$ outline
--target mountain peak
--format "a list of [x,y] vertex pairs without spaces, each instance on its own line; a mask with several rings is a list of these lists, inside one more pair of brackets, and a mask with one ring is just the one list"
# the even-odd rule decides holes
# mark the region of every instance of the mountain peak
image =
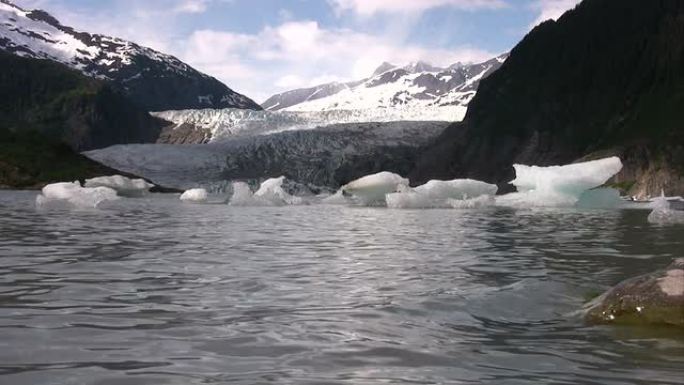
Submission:
[[396,66],[388,62],[384,62],[373,72],[373,76],[376,76],[396,68]]
[[438,72],[443,69],[434,66],[427,62],[423,61],[415,61],[417,62],[412,62],[402,68],[410,73],[429,72]]

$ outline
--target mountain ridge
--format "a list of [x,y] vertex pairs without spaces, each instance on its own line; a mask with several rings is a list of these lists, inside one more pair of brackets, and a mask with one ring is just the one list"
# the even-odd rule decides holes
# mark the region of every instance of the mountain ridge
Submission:
[[19,56],[48,59],[65,64],[91,77],[110,81],[124,94],[149,111],[196,108],[240,108],[260,110],[260,106],[249,98],[234,91],[216,79],[200,72],[173,56],[165,54],[123,39],[77,31],[70,27],[62,25],[55,17],[42,10],[26,10],[17,6],[8,0],[0,0],[0,49]]
[[[297,89],[274,95],[261,104],[265,109],[273,111],[287,110],[294,111],[355,110],[373,108],[415,108],[449,106],[463,106],[463,112],[474,95],[480,80],[497,70],[506,59],[507,53],[481,63],[467,64],[458,63],[445,68],[435,67],[424,61],[413,62],[401,67],[387,62],[382,63],[371,76],[360,80],[344,83],[334,82],[307,88]],[[460,120],[463,116],[456,116],[451,120]]]

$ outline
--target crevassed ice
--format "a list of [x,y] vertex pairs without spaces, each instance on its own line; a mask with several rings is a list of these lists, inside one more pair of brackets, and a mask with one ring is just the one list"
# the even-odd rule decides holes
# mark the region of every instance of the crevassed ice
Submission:
[[[429,208],[456,208],[481,207],[487,203],[491,203],[490,199],[476,201],[472,200],[485,196],[491,197],[495,195],[498,189],[496,185],[488,184],[483,182],[470,179],[458,179],[449,181],[431,180],[425,184],[412,189],[405,189],[399,192],[385,195],[388,208],[410,208],[414,209]],[[461,204],[461,201],[469,201],[469,204]]]
[[36,205],[39,207],[63,207],[88,208],[96,208],[100,203],[118,199],[116,191],[107,187],[98,187],[86,188],[81,186],[79,182],[64,182],[46,185],[36,199]]
[[108,176],[98,177],[90,179],[86,179],[84,186],[87,188],[102,187],[107,187],[116,191],[119,196],[136,197],[145,195],[154,185],[142,179],[133,179],[119,175],[114,175],[112,176]]
[[[562,166],[539,167],[515,164],[516,179],[511,182],[517,188],[519,192],[497,197],[497,205],[512,206],[528,207],[532,206],[553,207],[571,207],[577,205],[584,193],[604,184],[622,169],[622,162],[617,156],[598,160]],[[590,206],[592,196],[587,196],[585,202]],[[606,199],[605,192],[603,196],[594,195],[594,198]]]
[[180,196],[180,200],[188,202],[192,202],[199,203],[206,202],[208,198],[208,193],[206,189],[202,188],[191,189],[187,190]]
[[295,205],[304,203],[302,198],[288,194],[282,187],[285,177],[267,179],[263,182],[258,190],[254,194],[246,183],[242,182],[234,182],[232,186],[233,190],[233,194],[229,202],[230,206],[272,206]]

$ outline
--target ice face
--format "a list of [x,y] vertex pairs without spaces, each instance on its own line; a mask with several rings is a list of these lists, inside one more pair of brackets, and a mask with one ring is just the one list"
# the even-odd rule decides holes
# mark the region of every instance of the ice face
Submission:
[[409,180],[402,177],[396,174],[388,172],[380,172],[380,173],[369,175],[353,181],[342,187],[342,191],[351,194],[363,204],[370,205],[381,205],[385,203],[385,195],[393,193],[409,186]]
[[61,207],[84,208],[96,208],[100,203],[118,199],[116,191],[107,187],[99,187],[87,188],[81,187],[79,182],[66,182],[51,184],[44,187],[41,194],[37,196],[36,203],[38,207]]
[[145,195],[154,185],[153,185],[142,179],[133,179],[118,175],[112,175],[114,176],[96,177],[98,178],[87,179],[84,186],[87,188],[102,187],[108,187],[116,191],[119,196],[136,197]]
[[229,203],[232,206],[278,206],[303,204],[302,198],[288,194],[282,187],[285,177],[267,179],[263,182],[257,192],[253,193],[247,184],[243,182],[237,182],[233,183],[233,194]]
[[619,158],[614,157],[593,161],[562,166],[540,167],[536,166],[514,165],[517,177],[511,183],[517,187],[518,193],[509,194],[497,198],[497,204],[509,206],[515,206],[528,207],[532,206],[553,207],[571,207],[576,205],[583,193],[602,185],[622,169],[622,163]]
[[412,209],[427,208],[451,208],[455,206],[460,206],[456,203],[452,204],[450,201],[466,200],[483,196],[492,196],[496,194],[497,190],[497,186],[474,180],[468,179],[458,179],[449,181],[432,180],[423,185],[417,187],[413,189],[406,188],[402,191],[395,193],[387,194],[386,199],[388,208],[408,208]]
[[191,189],[186,191],[180,196],[180,200],[188,202],[202,203],[207,201],[208,197],[208,193],[205,189],[201,188]]

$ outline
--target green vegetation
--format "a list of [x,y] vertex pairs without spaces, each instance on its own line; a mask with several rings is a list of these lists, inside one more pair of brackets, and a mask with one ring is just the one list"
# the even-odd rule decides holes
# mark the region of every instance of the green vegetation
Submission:
[[107,83],[87,77],[58,63],[52,61],[23,58],[0,52],[0,188],[38,188],[47,183],[61,181],[69,181],[113,173],[114,171],[82,156],[77,152],[121,143],[153,142],[158,138],[163,121],[154,118],[110,87]]
[[79,180],[104,175],[111,175],[115,172],[75,152],[67,145],[57,140],[47,138],[46,136],[35,131],[27,131],[15,133],[0,129],[0,188],[16,188],[25,189],[40,188],[49,183]]

